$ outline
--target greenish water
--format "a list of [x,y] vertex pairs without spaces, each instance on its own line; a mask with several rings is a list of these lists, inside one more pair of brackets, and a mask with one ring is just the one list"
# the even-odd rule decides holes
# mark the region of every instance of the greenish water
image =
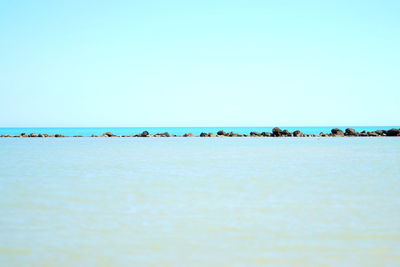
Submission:
[[400,259],[400,138],[243,138],[99,139],[91,138],[69,139],[0,139],[0,266],[243,266],[353,266],[398,266]]

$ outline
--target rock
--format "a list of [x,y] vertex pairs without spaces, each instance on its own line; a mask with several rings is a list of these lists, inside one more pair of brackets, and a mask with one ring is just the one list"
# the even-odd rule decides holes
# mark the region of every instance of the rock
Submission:
[[297,130],[293,132],[293,136],[296,137],[304,137],[304,134],[299,130]]
[[383,136],[384,135],[384,131],[382,130],[376,130],[375,133],[380,136]]
[[365,131],[363,131],[358,135],[364,137],[368,136],[368,133]]
[[74,135],[76,136],[72,136],[75,137],[84,137],[81,135]]
[[262,136],[262,133],[256,132],[250,132],[250,136],[254,137],[258,137]]
[[149,132],[147,131],[143,131],[142,133],[137,136],[142,137],[148,137],[149,136]]
[[55,134],[54,137],[66,137],[64,135],[60,134]]
[[344,136],[344,132],[341,130],[337,128],[335,128],[331,130],[332,135],[335,136]]
[[274,137],[278,137],[282,136],[282,132],[283,132],[280,128],[276,127],[274,129],[273,127],[272,134]]
[[271,137],[272,135],[272,133],[268,132],[262,132],[261,135],[265,137]]
[[356,130],[352,128],[347,128],[345,131],[345,135],[348,136],[358,136],[359,134],[360,133],[356,132]]
[[388,136],[400,136],[400,129],[396,129],[394,128],[389,130],[386,132],[387,137]]
[[106,132],[102,134],[104,135],[102,136],[111,137],[116,136],[111,132]]
[[217,135],[224,136],[228,134],[222,130],[221,130],[217,132]]
[[209,132],[208,137],[215,137],[215,134],[214,133],[210,133]]
[[193,134],[191,133],[186,133],[182,136],[185,137],[193,137]]
[[32,133],[28,135],[30,136],[28,137],[38,137],[38,135],[34,133]]
[[208,137],[208,134],[203,132],[200,134],[200,137]]
[[293,135],[289,132],[289,131],[285,129],[285,130],[282,131],[282,136],[287,136],[288,137]]
[[167,132],[163,132],[165,133],[159,133],[154,136],[163,137],[170,137],[170,134]]
[[227,135],[230,137],[238,137],[238,134],[234,132],[231,132]]
[[372,137],[380,136],[374,131],[372,132],[367,132],[368,137],[369,136],[374,136]]

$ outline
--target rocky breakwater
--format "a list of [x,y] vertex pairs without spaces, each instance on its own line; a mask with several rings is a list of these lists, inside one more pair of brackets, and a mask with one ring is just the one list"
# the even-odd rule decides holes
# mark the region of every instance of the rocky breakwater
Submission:
[[[0,135],[0,137],[8,137],[25,138],[33,138],[54,137],[69,137],[61,134],[46,134],[38,133],[40,134],[32,133],[28,134],[24,133],[22,133],[18,135],[12,135],[6,134]],[[81,137],[79,136],[73,136],[76,137]]]
[[[333,128],[330,133],[325,133],[321,132],[319,135],[313,134],[306,134],[299,130],[291,132],[285,129],[274,127],[271,132],[251,132],[248,134],[243,134],[232,132],[226,132],[221,130],[216,133],[209,133],[203,132],[197,136],[192,133],[187,133],[180,135],[171,134],[167,132],[151,134],[147,131],[138,134],[124,135],[116,135],[111,132],[106,132],[100,135],[93,134],[89,137],[104,137],[108,138],[117,137],[387,137],[385,136],[391,137],[400,136],[400,129],[395,128],[388,130],[363,131],[359,132],[352,128],[348,128],[344,130],[337,128]],[[31,138],[56,137],[56,138],[63,137],[70,137],[60,134],[46,134],[38,133],[40,134],[32,133],[28,134],[24,133],[17,135],[12,135],[6,134],[0,135],[0,137],[8,137]],[[75,135],[71,137],[85,137],[81,135]]]

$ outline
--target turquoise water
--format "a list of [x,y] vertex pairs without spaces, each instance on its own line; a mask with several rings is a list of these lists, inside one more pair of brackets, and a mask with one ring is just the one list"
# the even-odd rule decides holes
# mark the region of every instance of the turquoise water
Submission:
[[400,138],[372,138],[204,138],[128,139],[116,138],[44,139],[0,138],[0,266],[258,266],[270,265],[277,266],[398,266],[400,259]]
[[[186,133],[192,133],[198,135],[202,132],[211,132],[215,133],[220,130],[223,130],[230,133],[231,131],[242,134],[249,134],[251,131],[260,132],[266,131],[271,132],[274,127],[95,127],[93,128],[0,128],[0,134],[18,135],[22,133],[34,133],[61,134],[70,136],[77,135],[90,136],[91,134],[95,134],[99,135],[104,133],[110,131],[117,135],[124,135],[137,134],[147,130],[151,134],[167,132],[171,134],[182,135]],[[318,134],[321,132],[330,133],[332,128],[339,128],[344,129],[349,128],[353,128],[360,132],[363,131],[387,130],[393,128],[400,128],[400,126],[336,126],[314,127],[297,127],[279,127],[291,131],[300,130],[306,134]]]

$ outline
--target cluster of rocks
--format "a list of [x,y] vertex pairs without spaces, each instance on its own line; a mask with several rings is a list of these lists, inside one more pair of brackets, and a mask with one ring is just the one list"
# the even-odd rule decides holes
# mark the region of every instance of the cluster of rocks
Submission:
[[[270,132],[251,132],[248,134],[241,134],[233,132],[226,132],[222,130],[218,131],[216,134],[203,132],[198,136],[191,133],[187,133],[183,135],[178,135],[170,134],[167,132],[154,134],[150,134],[147,130],[139,134],[125,135],[116,135],[111,132],[106,132],[101,135],[91,135],[91,137],[368,137],[391,136],[400,136],[400,129],[392,128],[394,129],[386,130],[366,131],[358,132],[354,129],[348,128],[343,131],[338,128],[331,129],[331,133],[325,133],[321,132],[319,135],[313,134],[305,134],[298,130],[291,132],[285,129],[283,130],[277,127]],[[31,134],[22,133],[19,135],[10,135],[6,134],[0,135],[0,137],[69,137],[61,134],[41,134],[29,133]],[[71,137],[85,137],[81,135],[75,135]]]
[[[10,135],[6,134],[0,135],[0,137],[67,137],[67,136],[60,134],[38,134],[32,133],[28,134],[24,133],[19,134],[21,135]],[[79,136],[73,136],[76,137],[81,137]]]
[[[331,130],[331,134],[329,136],[339,137],[348,136],[356,136],[365,137],[372,136],[370,137],[387,136],[400,136],[400,129],[395,129],[395,128],[388,130],[365,131],[359,132],[351,128],[347,128],[344,133],[341,129],[335,128]],[[323,133],[319,134],[322,135]]]

